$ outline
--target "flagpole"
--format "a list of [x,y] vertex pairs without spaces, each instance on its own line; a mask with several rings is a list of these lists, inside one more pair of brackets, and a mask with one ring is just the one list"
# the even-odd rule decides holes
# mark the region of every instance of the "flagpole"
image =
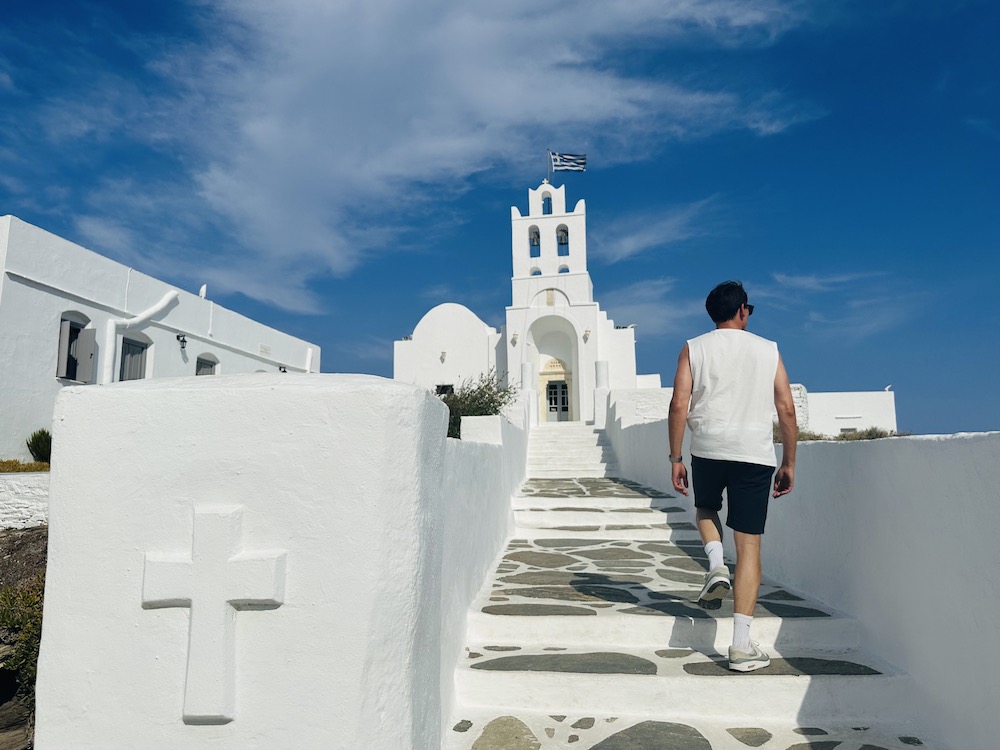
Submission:
[[547,173],[546,182],[550,182],[551,178],[551,167],[552,163],[551,156],[551,150],[547,148]]

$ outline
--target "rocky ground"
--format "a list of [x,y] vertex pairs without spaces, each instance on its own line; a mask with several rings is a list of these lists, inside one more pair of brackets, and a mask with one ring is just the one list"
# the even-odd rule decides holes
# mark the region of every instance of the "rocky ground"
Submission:
[[[25,585],[45,570],[47,549],[47,526],[26,529],[0,530],[0,588]],[[19,686],[15,674],[0,667],[0,750],[29,750],[32,746],[32,724],[33,702],[17,694]],[[11,634],[0,628],[0,665],[11,652]]]

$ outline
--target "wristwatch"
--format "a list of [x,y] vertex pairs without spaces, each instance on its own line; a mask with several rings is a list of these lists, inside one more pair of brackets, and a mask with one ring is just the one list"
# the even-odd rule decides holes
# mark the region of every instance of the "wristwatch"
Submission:
[[669,461],[671,464],[675,464],[682,463],[683,461],[683,456],[676,456],[678,457],[669,456]]

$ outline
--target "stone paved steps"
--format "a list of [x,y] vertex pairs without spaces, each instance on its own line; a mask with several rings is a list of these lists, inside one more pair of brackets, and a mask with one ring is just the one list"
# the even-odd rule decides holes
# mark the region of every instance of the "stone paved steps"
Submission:
[[527,465],[528,477],[543,478],[582,477],[600,478],[613,477],[620,473],[613,450],[601,429],[579,423],[567,423],[558,425],[550,425],[533,430],[529,439]]
[[696,529],[689,519],[690,513],[666,513],[659,510],[627,508],[617,509],[585,508],[576,508],[571,506],[552,509],[536,508],[514,509],[515,521],[519,527],[535,528],[558,527],[574,524],[618,524],[639,525],[674,524],[673,528]]
[[570,507],[586,507],[590,509],[609,510],[616,510],[640,508],[658,511],[662,513],[683,514],[686,521],[691,521],[691,514],[678,504],[673,496],[635,498],[631,497],[608,497],[579,499],[573,496],[540,496],[523,494],[512,498],[512,506],[514,510],[531,509],[542,509],[551,510]]
[[[696,603],[708,562],[696,536],[674,540],[647,540],[609,536],[570,534],[559,536],[546,529],[543,536],[511,539],[493,575],[470,608],[466,638],[475,643],[524,647],[558,647],[576,643],[599,647],[647,645],[720,648],[731,640],[732,599],[728,597],[717,611],[702,610]],[[754,638],[767,647],[778,645],[835,651],[849,650],[857,646],[857,623],[766,580],[762,585],[755,615]]]
[[553,444],[548,446],[536,446],[529,448],[528,460],[549,459],[556,459],[566,456],[585,458],[595,458],[605,460],[612,460],[615,455],[610,445],[595,441],[594,443]]
[[746,674],[732,674],[726,667],[726,660],[721,654],[705,654],[687,649],[662,649],[663,658],[652,653],[598,652],[521,653],[468,660],[456,670],[456,685],[464,706],[490,707],[506,712],[531,711],[542,705],[555,713],[583,713],[604,712],[654,716],[667,707],[674,719],[700,719],[710,721],[779,721],[792,717],[807,721],[827,721],[833,723],[868,723],[899,714],[900,707],[907,703],[913,685],[907,676],[885,673],[857,653],[831,655],[818,652],[772,653],[772,664],[768,669]]
[[732,632],[732,601],[728,598],[717,611],[705,611],[695,604],[708,562],[689,515],[680,510],[679,499],[625,480],[576,477],[528,479],[513,502],[517,530],[468,613],[466,654],[456,670],[456,711],[444,741],[448,750],[715,750],[763,746],[768,750],[900,750],[920,744],[919,733],[907,728],[912,681],[859,650],[858,623],[771,581],[762,584],[752,635],[773,657],[769,669],[747,674],[730,673],[725,658]]
[[675,529],[666,524],[652,525],[634,525],[612,524],[607,527],[595,525],[535,528],[522,527],[517,530],[519,535],[528,540],[543,538],[576,538],[585,533],[595,533],[604,536],[620,536],[626,534],[635,541],[672,543],[698,541],[697,532],[685,529]]
[[557,466],[547,469],[528,469],[528,475],[534,478],[554,478],[575,477],[598,478],[615,478],[620,472],[616,465],[608,465],[596,464],[589,467],[576,469]]
[[576,750],[745,750],[749,747],[762,747],[768,750],[908,750],[923,745],[913,727],[885,725],[881,723],[834,725],[827,721],[804,726],[787,720],[763,722],[755,719],[742,723],[734,720],[711,722],[701,719],[677,720],[667,708],[650,718],[623,713],[593,712],[550,713],[539,711],[521,711],[513,715],[469,706],[446,734],[444,747],[448,750],[471,750],[477,741],[476,750],[529,750],[563,750],[569,748]]
[[[687,648],[724,653],[732,639],[732,606],[721,608],[719,618],[693,618],[682,616],[641,617],[598,613],[593,616],[492,615],[479,610],[470,612],[467,622],[469,643],[509,648],[519,644],[557,644],[561,647],[584,647],[599,651],[620,647],[624,642],[631,647]],[[802,650],[821,646],[830,653],[845,652],[858,647],[858,625],[853,619],[835,616],[822,618],[784,618],[761,616],[754,621],[754,639],[771,653],[772,649]]]

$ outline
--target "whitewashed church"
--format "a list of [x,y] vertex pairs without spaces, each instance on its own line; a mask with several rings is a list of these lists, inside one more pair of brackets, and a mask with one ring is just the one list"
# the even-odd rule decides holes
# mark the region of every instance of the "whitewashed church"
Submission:
[[492,369],[509,382],[539,395],[536,406],[540,421],[594,421],[596,396],[611,389],[660,388],[660,375],[636,375],[634,328],[617,326],[593,298],[593,285],[587,268],[586,205],[581,199],[571,212],[567,211],[565,189],[545,182],[528,192],[528,213],[523,216],[517,207],[511,208],[513,276],[512,281],[512,304],[506,308],[506,324],[498,333],[462,305],[447,303],[435,307],[421,319],[410,338],[395,342],[394,379],[443,391]]
[[[604,425],[609,390],[661,389],[660,374],[637,375],[634,328],[615,324],[594,300],[592,280],[587,268],[586,203],[580,199],[572,211],[567,211],[565,186],[554,186],[545,179],[537,189],[528,189],[528,212],[524,216],[516,206],[511,208],[512,246],[512,304],[506,308],[506,324],[497,332],[466,307],[451,302],[438,305],[425,314],[410,336],[394,343],[394,379],[444,392],[493,369],[504,382],[529,393],[533,422],[579,421]],[[873,426],[896,431],[894,395],[891,391],[810,393],[803,385],[793,386],[800,428],[831,436]]]

